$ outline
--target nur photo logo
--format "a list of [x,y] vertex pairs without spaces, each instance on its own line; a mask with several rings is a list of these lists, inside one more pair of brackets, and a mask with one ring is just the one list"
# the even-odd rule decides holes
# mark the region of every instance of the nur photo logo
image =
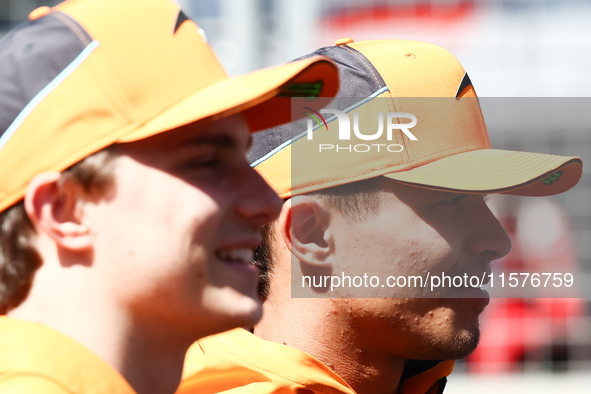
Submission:
[[[417,125],[417,117],[411,113],[397,112],[388,112],[385,117],[383,112],[377,113],[377,131],[372,130],[368,130],[367,123],[361,120],[358,112],[352,112],[353,118],[352,120],[347,112],[334,109],[321,109],[319,112],[307,107],[302,108],[311,112],[303,112],[308,115],[306,132],[308,140],[314,140],[314,131],[329,132],[328,124],[337,121],[338,127],[338,141],[350,141],[354,138],[361,141],[371,141],[384,140],[384,131],[386,141],[392,141],[394,138],[394,130],[400,130],[410,141],[418,141],[417,137],[409,130]],[[332,150],[338,152],[344,151],[349,152],[368,152],[375,149],[380,153],[380,149],[394,153],[403,151],[405,146],[398,144],[387,144],[383,143],[365,144],[348,144],[350,145],[321,143],[319,146],[319,152],[328,151]],[[322,114],[330,114],[327,121]],[[403,120],[411,120],[407,123],[403,123]]]

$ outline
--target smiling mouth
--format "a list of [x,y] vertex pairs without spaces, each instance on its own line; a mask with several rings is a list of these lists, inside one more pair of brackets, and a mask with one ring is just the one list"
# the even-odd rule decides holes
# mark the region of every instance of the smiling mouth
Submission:
[[227,263],[236,264],[252,264],[254,253],[253,249],[247,248],[228,248],[226,249],[221,249],[216,251],[216,257],[223,261]]

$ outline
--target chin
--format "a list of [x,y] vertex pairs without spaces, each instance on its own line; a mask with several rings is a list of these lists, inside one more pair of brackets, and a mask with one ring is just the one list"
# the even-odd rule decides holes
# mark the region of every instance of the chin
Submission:
[[[423,346],[414,348],[411,353],[407,354],[407,358],[427,360],[451,360],[460,359],[469,356],[476,348],[479,342],[480,334],[479,328],[475,330],[462,330],[458,332],[432,332],[428,335],[424,334],[421,340]],[[417,337],[417,342],[420,340]]]
[[448,360],[465,358],[474,352],[478,345],[480,337],[480,331],[478,328],[471,331],[463,331],[444,341],[439,342],[438,347],[437,345],[440,354],[440,358]]
[[480,337],[479,318],[480,313],[471,310],[459,309],[447,305],[431,311],[434,314],[427,314],[428,318],[424,318],[419,326],[414,331],[415,343],[420,343],[424,346],[418,346],[414,348],[414,354],[409,358],[437,360],[445,360],[460,359],[466,357],[472,353],[478,345]]
[[466,357],[475,351],[478,345],[480,337],[479,319],[479,315],[473,315],[469,317],[453,315],[446,319],[448,327],[441,327],[442,331],[439,335],[436,334],[432,339],[432,347],[438,351],[440,359],[458,359]]
[[261,320],[263,311],[262,303],[256,294],[251,295],[245,295],[229,288],[224,288],[215,292],[215,297],[206,297],[204,300],[206,305],[208,325],[209,331],[208,335],[229,330],[238,327],[248,327],[253,326]]

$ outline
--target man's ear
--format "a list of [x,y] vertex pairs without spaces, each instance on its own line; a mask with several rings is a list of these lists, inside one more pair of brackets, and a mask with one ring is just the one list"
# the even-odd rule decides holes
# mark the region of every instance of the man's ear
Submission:
[[278,223],[282,237],[287,247],[296,258],[305,263],[316,266],[325,266],[330,264],[330,258],[333,247],[332,233],[330,230],[330,214],[322,204],[315,198],[308,196],[295,196],[285,203],[279,218]]
[[24,199],[25,210],[38,232],[43,232],[53,239],[59,247],[74,252],[87,251],[91,246],[90,229],[83,219],[80,209],[80,202],[84,200],[84,192],[80,186],[62,178],[61,174],[57,172],[47,172],[37,175],[29,184]]

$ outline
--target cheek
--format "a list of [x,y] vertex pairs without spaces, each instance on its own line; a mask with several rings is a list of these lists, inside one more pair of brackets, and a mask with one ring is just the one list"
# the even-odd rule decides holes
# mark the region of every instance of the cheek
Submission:
[[118,224],[111,226],[106,222],[104,227],[110,227],[110,237],[113,246],[123,252],[122,258],[138,256],[151,260],[159,258],[174,259],[183,250],[188,251],[196,242],[199,246],[205,244],[214,230],[214,226],[217,216],[217,207],[205,198],[190,198],[184,201],[180,199],[167,199],[151,196],[144,198],[138,199],[130,204],[122,204],[105,215],[105,219],[111,216],[112,221]]
[[119,291],[128,295],[153,292],[164,293],[169,291],[170,286],[184,287],[185,281],[197,286],[208,277],[207,261],[211,260],[218,230],[219,209],[212,199],[195,188],[181,187],[173,182],[166,188],[158,190],[133,188],[120,191],[114,199],[107,201],[96,213],[95,263],[105,267],[105,274],[115,279]]
[[382,247],[387,250],[390,257],[390,265],[392,270],[396,270],[396,275],[423,275],[429,272],[433,273],[447,269],[455,264],[458,258],[458,255],[452,246],[436,232],[431,229],[433,231],[424,231],[418,234],[412,234],[401,232],[401,237],[396,239],[392,240],[388,246],[384,245]]
[[421,230],[414,233],[405,233],[402,243],[404,250],[404,254],[412,263],[414,269],[422,272],[426,272],[431,270],[444,269],[448,268],[455,263],[459,255],[460,248],[451,244],[448,239],[444,238],[441,234],[431,227],[423,223]]
[[348,274],[361,275],[365,273],[378,276],[384,282],[388,276],[407,276],[433,274],[449,269],[458,261],[460,248],[454,247],[435,230],[423,222],[419,223],[410,222],[409,226],[388,229],[385,225],[377,228],[358,228],[358,232],[341,234],[336,238],[342,240],[335,245],[336,259],[338,265],[337,276],[342,270]]

